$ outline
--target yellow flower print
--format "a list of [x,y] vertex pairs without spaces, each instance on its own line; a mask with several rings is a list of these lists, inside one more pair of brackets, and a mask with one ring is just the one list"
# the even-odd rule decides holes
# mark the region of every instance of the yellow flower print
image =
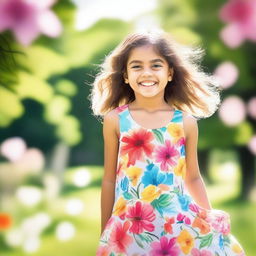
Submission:
[[190,233],[185,229],[181,231],[179,236],[177,237],[177,241],[179,244],[183,253],[186,254],[190,253],[191,250],[194,246],[194,239]]
[[142,196],[142,200],[146,202],[151,202],[157,198],[158,198],[161,193],[161,192],[157,187],[153,185],[150,185],[148,186],[142,191],[141,196]]
[[174,169],[174,173],[178,176],[182,176],[183,180],[185,178],[186,172],[186,162],[184,157],[182,158],[180,158],[177,165]]
[[243,251],[239,244],[236,243],[232,245],[232,248],[233,252],[238,253],[242,253]]
[[174,143],[176,143],[183,135],[184,137],[184,132],[181,126],[181,124],[173,123],[171,123],[167,128],[167,130],[169,133],[174,139]]
[[126,208],[126,200],[122,197],[120,197],[117,201],[114,206],[113,213],[114,215],[119,216],[123,214],[124,212],[125,214]]
[[127,168],[129,159],[127,154],[120,157],[120,163],[122,164],[122,168],[125,169]]
[[133,186],[136,186],[140,177],[142,173],[142,169],[134,166],[133,166],[131,167],[130,167],[126,169],[126,173],[131,181]]

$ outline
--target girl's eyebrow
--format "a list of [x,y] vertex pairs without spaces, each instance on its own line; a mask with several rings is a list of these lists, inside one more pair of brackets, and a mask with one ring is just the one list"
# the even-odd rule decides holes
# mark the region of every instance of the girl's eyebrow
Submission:
[[[154,59],[150,61],[151,63],[158,62],[162,62],[164,65],[164,61],[161,59]],[[133,60],[127,65],[130,65],[134,63],[142,63],[142,61],[138,60]]]

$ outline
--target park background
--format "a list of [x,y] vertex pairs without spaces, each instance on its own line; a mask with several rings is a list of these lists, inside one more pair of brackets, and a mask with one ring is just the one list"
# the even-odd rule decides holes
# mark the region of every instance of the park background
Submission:
[[103,153],[102,123],[91,113],[89,97],[91,85],[105,56],[130,32],[160,28],[171,34],[180,43],[188,45],[199,45],[206,50],[201,65],[205,71],[213,74],[221,81],[222,93],[222,104],[215,114],[198,122],[199,130],[198,152],[199,166],[206,183],[209,196],[214,208],[223,209],[231,214],[231,230],[243,246],[248,256],[254,256],[256,251],[256,187],[255,183],[256,127],[256,33],[256,0],[222,0],[210,1],[188,0],[184,1],[172,0],[88,1],[48,0],[42,1],[30,0],[2,0],[0,4],[0,256],[47,255],[63,255],[89,256],[95,254],[100,232],[100,190],[104,159]]

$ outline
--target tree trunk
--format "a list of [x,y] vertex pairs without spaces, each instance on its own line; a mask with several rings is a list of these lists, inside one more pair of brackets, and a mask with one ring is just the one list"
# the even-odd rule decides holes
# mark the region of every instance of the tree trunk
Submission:
[[247,200],[249,199],[249,195],[255,184],[255,157],[249,150],[246,146],[239,146],[241,147],[237,147],[237,148],[239,155],[241,167],[241,186],[240,199]]
[[209,184],[213,183],[211,177],[210,178],[209,168],[210,152],[209,148],[204,150],[200,150],[198,153],[198,162],[201,174],[202,174]]

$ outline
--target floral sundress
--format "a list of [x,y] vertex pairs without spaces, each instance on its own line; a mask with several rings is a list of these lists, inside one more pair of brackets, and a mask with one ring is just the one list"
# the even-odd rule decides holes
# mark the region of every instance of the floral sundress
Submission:
[[196,203],[184,186],[184,180],[186,172],[186,164],[185,137],[183,127],[183,114],[181,110],[175,109],[172,118],[166,126],[155,129],[149,129],[141,126],[132,118],[128,104],[117,107],[119,118],[120,137],[119,141],[118,160],[116,173],[115,198],[112,214],[102,233],[97,250],[97,256],[158,256],[162,255],[179,256],[185,255],[198,256],[244,256],[245,252],[237,240],[230,232],[230,221],[229,214],[220,210],[208,210],[201,207]]

